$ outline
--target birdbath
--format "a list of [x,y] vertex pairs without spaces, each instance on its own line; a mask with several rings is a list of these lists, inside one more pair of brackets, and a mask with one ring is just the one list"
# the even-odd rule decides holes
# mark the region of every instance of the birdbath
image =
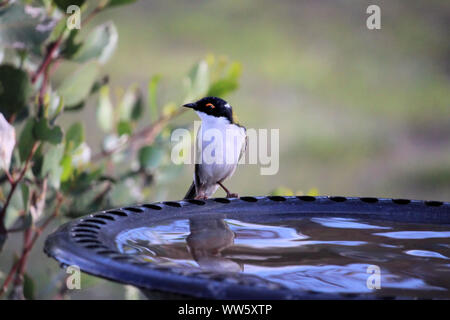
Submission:
[[449,260],[450,256],[450,202],[424,201],[401,199],[312,196],[285,197],[279,196],[260,197],[222,198],[174,201],[136,205],[94,213],[65,224],[47,238],[44,251],[64,267],[74,265],[89,274],[140,288],[149,297],[178,297],[221,299],[335,299],[450,298]]

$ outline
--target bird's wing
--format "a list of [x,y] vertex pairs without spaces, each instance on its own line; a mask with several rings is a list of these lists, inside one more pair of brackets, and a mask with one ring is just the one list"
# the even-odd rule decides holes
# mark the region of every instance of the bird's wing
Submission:
[[248,136],[246,134],[245,132],[245,140],[242,146],[238,162],[240,160],[245,153],[247,148],[248,142]]
[[195,184],[193,181],[192,183],[186,194],[183,199],[194,199],[196,195],[196,191]]

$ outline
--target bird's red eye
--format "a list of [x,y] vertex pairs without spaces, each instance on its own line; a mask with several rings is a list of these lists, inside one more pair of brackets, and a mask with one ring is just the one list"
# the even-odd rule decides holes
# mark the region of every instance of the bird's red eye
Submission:
[[211,108],[215,108],[215,106],[213,104],[209,103],[207,103],[206,106]]

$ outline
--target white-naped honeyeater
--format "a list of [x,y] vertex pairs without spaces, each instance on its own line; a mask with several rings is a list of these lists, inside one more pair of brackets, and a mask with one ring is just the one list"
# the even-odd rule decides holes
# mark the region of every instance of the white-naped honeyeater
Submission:
[[194,180],[184,199],[206,199],[215,193],[220,185],[226,193],[228,198],[238,197],[238,195],[229,191],[223,184],[224,180],[232,176],[235,171],[240,158],[244,154],[247,142],[245,127],[238,124],[234,115],[232,107],[225,100],[215,97],[205,97],[196,102],[183,105],[185,107],[195,110],[202,122],[197,134]]

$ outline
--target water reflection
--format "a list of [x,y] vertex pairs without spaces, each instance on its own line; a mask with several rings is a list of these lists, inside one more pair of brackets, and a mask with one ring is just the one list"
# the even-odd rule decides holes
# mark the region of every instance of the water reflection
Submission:
[[[273,223],[257,223],[230,219],[221,216],[207,219],[203,217],[170,221],[154,226],[137,228],[123,232],[117,236],[116,242],[120,251],[134,255],[139,259],[163,265],[214,271],[218,273],[241,272],[258,276],[296,290],[310,290],[324,292],[367,293],[395,295],[411,295],[424,298],[433,297],[450,298],[450,268],[448,261],[450,254],[450,233],[449,226],[423,225],[330,217],[305,217]],[[381,269],[381,280],[382,290],[373,291],[367,287],[366,282],[369,275],[366,268],[371,265],[378,265]]]
[[222,254],[223,250],[233,245],[235,237],[235,233],[231,231],[228,224],[222,219],[215,219],[193,218],[189,220],[190,234],[187,236],[186,241],[189,251],[194,259],[201,268],[210,270],[219,271],[239,272],[243,270],[243,265],[223,256]]

